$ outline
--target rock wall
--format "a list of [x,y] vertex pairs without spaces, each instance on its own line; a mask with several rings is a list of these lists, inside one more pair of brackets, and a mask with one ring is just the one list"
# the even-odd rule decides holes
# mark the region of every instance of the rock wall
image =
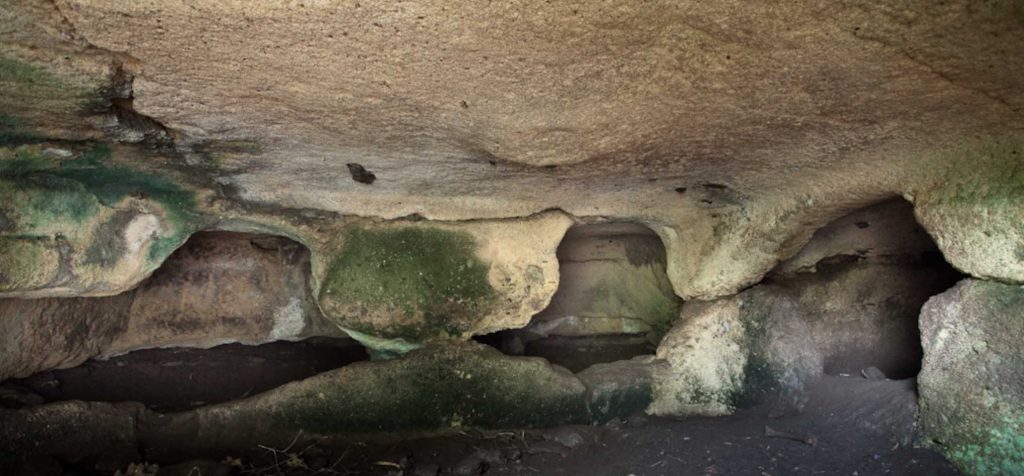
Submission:
[[774,270],[765,282],[731,297],[708,302],[686,302],[679,319],[658,348],[658,358],[668,362],[655,373],[654,399],[649,411],[656,414],[720,415],[769,395],[791,395],[797,402],[805,382],[825,374],[857,374],[872,366],[891,378],[910,378],[917,374],[921,353],[917,317],[926,299],[950,287],[961,276],[942,261],[934,243],[915,222],[910,204],[900,200],[886,202],[851,213],[816,232],[804,249]]
[[678,315],[680,303],[665,272],[666,266],[665,250],[660,238],[648,229],[636,224],[611,224],[580,225],[570,229],[558,247],[560,284],[549,305],[534,316],[525,331],[540,336],[558,335],[573,336],[612,334],[650,334],[653,341],[657,342]]
[[1024,288],[967,278],[952,289],[929,300],[922,311],[920,322],[924,354],[923,367],[918,382],[921,406],[921,422],[924,442],[939,449],[967,474],[1020,474],[1024,465],[1024,383],[1024,355],[1020,351],[1020,344],[1024,338]]
[[298,243],[282,238],[236,233],[210,232],[195,235],[152,276],[136,289],[112,297],[90,298],[0,299],[0,380],[11,377],[23,377],[42,370],[75,366],[90,358],[115,355],[139,349],[159,347],[210,347],[231,342],[251,344],[316,336],[346,336],[322,316],[310,294],[308,283],[309,252]]

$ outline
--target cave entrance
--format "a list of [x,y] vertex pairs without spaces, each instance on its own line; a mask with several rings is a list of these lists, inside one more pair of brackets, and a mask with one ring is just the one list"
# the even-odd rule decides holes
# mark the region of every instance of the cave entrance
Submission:
[[569,229],[557,250],[560,270],[560,284],[548,307],[534,317],[527,327],[479,337],[479,341],[495,346],[507,354],[543,357],[574,372],[580,371],[594,364],[625,360],[636,356],[654,353],[656,345],[678,315],[682,301],[676,296],[666,273],[666,251],[661,239],[647,227],[631,223],[578,224]]
[[895,199],[857,210],[820,228],[800,253],[779,265],[768,281],[791,291],[808,317],[810,331],[823,358],[823,372],[827,375],[899,379],[914,378],[921,368],[922,351],[918,321],[920,311],[926,300],[952,286],[964,276],[946,262],[936,244],[915,219],[912,204],[902,199]]

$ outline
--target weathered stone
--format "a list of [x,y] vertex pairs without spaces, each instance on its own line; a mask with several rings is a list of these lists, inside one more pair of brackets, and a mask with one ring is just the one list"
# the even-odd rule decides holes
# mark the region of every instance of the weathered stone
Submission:
[[653,372],[655,368],[664,363],[651,356],[642,356],[629,360],[625,360],[609,363],[595,364],[576,375],[587,387],[590,412],[595,423],[603,423],[615,418],[627,418],[635,413],[645,411],[652,401]]
[[102,296],[115,294],[131,288],[151,273],[198,225],[200,218],[195,211],[194,194],[165,177],[140,171],[115,161],[108,146],[94,143],[91,147],[76,149],[68,160],[45,152],[39,145],[0,149],[0,267],[0,297]]
[[914,196],[915,208],[919,220],[929,230],[948,261],[959,269],[975,277],[1006,282],[1024,283],[1024,209],[1021,205],[1024,201],[1024,135],[951,149],[940,157],[936,179],[921,186]]
[[738,405],[749,404],[771,393],[800,391],[806,381],[827,373],[858,374],[864,367],[875,366],[898,378],[912,377],[917,370],[915,364],[920,355],[917,340],[916,317],[921,305],[932,295],[945,289],[956,275],[948,270],[891,264],[845,263],[827,267],[819,266],[817,273],[804,273],[755,287],[732,297],[710,302],[688,302],[684,304],[679,323],[666,335],[658,349],[657,357],[668,362],[655,373],[654,400],[649,411],[656,414],[689,414],[712,415],[727,413]]
[[646,228],[630,224],[577,225],[569,230],[558,249],[560,285],[547,308],[533,318],[527,331],[541,336],[556,335],[574,336],[608,334],[651,334],[653,341],[658,341],[678,315],[681,302],[676,296],[665,272],[666,262],[664,247],[658,236]]
[[562,213],[547,213],[514,222],[485,221],[462,224],[429,223],[394,223],[383,226],[362,227],[353,225],[344,229],[338,251],[318,253],[333,256],[326,264],[319,286],[319,302],[326,315],[372,348],[404,352],[434,338],[468,338],[473,335],[524,326],[532,316],[546,307],[557,286],[559,273],[555,248],[572,221]]
[[199,439],[218,438],[217,431],[237,432],[239,428],[283,433],[300,430],[314,433],[369,433],[465,427],[515,428],[589,422],[584,384],[570,373],[541,359],[506,356],[489,347],[474,343],[453,341],[442,345],[433,345],[418,349],[394,360],[356,363],[237,402],[202,408],[191,414],[200,421],[204,434],[196,435]]
[[[27,96],[41,115],[28,117],[34,139],[14,133],[15,141],[97,138],[98,129],[70,115],[81,87],[103,86],[104,116],[119,121],[106,138],[132,141],[147,137],[144,123],[166,128],[172,165],[187,168],[223,200],[213,209],[253,221],[274,221],[256,213],[391,219],[412,216],[447,221],[524,218],[555,208],[575,217],[627,220],[650,226],[666,243],[669,277],[679,297],[707,299],[729,295],[756,283],[780,261],[796,252],[815,229],[848,211],[894,195],[906,195],[928,210],[937,171],[950,164],[973,173],[999,168],[974,166],[973,155],[944,153],[1019,135],[1023,129],[1024,38],[1017,3],[959,0],[942,3],[812,2],[737,7],[731,3],[657,2],[638,8],[615,5],[465,5],[454,14],[445,1],[398,7],[386,2],[266,3],[256,6],[220,2],[73,0],[44,5],[32,0],[8,0],[0,9],[0,47],[4,56],[30,65],[11,69],[6,92],[30,86],[39,93],[7,95],[5,108],[25,110]],[[1017,264],[988,263],[981,249],[995,247],[1004,261],[1015,254],[1014,231],[995,230],[992,237],[979,237],[973,211],[937,208],[920,216],[957,266],[976,275],[1016,281]],[[310,244],[335,240],[337,226],[308,225]],[[355,180],[347,164],[358,164],[372,180]],[[1015,211],[988,211],[1012,226]],[[52,87],[50,74],[62,80],[68,87]],[[21,80],[43,71],[41,81]]]
[[921,409],[921,423],[925,442],[941,451],[965,473],[977,475],[1000,474],[1020,474],[1024,465],[1024,357],[1019,349],[1024,337],[1024,289],[1016,286],[966,279],[952,289],[929,300],[922,309],[920,320],[922,343],[924,350],[923,368],[918,380]]
[[917,264],[938,258],[938,252],[934,241],[915,220],[913,204],[901,199],[895,199],[855,211],[832,222],[815,232],[811,239],[798,254],[779,264],[771,273],[777,275],[792,275],[797,273],[814,272],[819,268],[842,263],[869,260],[874,263]]
[[137,418],[144,410],[141,404],[116,404],[70,401],[17,410],[0,410],[0,463],[8,459],[40,454],[59,457],[71,461],[94,455],[105,447],[136,444],[138,435],[136,426]]
[[749,358],[748,351],[745,347],[747,336],[740,314],[739,302],[733,298],[709,303],[699,302],[688,302],[683,307],[679,323],[668,332],[658,349],[657,358],[666,361],[667,365],[657,370],[654,375],[653,400],[647,412],[657,415],[720,415],[730,413],[736,395],[743,393],[744,369]]
[[314,336],[343,336],[344,332],[323,318],[310,294],[308,285],[309,253],[299,244],[286,239],[236,233],[213,232],[194,235],[186,245],[169,258],[153,276],[136,289],[116,296],[101,298],[40,299],[31,300],[0,299],[0,378],[23,377],[42,370],[75,366],[91,357],[116,355],[133,350],[157,347],[210,347],[231,342],[253,344]]

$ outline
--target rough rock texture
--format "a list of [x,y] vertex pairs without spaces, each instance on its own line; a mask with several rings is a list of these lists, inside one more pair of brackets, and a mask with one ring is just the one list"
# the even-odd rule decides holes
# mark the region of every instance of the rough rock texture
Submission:
[[507,356],[479,343],[454,341],[444,344],[432,343],[392,360],[354,363],[244,399],[176,413],[155,413],[138,404],[112,404],[77,402],[61,402],[14,410],[0,408],[0,464],[10,455],[59,454],[74,460],[83,451],[82,439],[97,438],[164,451],[236,451],[258,444],[285,445],[299,438],[381,439],[403,434],[455,431],[465,428],[528,428],[567,424],[589,424],[632,415],[650,402],[651,369],[660,364],[649,357],[595,366],[577,376],[540,358]]
[[651,402],[653,377],[656,368],[665,363],[650,356],[640,356],[632,359],[594,365],[577,374],[580,380],[587,386],[589,407],[593,421],[601,423],[616,418],[626,418],[636,413],[646,410]]
[[679,321],[659,345],[657,356],[669,363],[655,374],[654,399],[649,411],[658,414],[720,414],[774,392],[797,394],[806,381],[826,373],[859,375],[861,370],[874,366],[891,378],[911,378],[917,373],[921,352],[916,319],[925,300],[950,287],[960,276],[941,260],[933,243],[916,224],[907,202],[893,201],[856,211],[820,229],[800,253],[778,267],[766,282],[734,296],[710,302],[687,302],[683,306]]
[[899,264],[917,264],[930,261],[941,261],[942,257],[933,240],[915,220],[913,204],[901,199],[895,199],[855,211],[830,223],[815,232],[810,241],[794,256],[781,263],[773,270],[771,274],[788,276],[800,273],[815,272],[820,267],[846,262],[866,261]]
[[405,351],[433,338],[467,337],[526,325],[531,317],[545,308],[557,288],[559,271],[555,250],[572,221],[563,214],[552,212],[512,222],[492,221],[447,224],[441,223],[365,226],[355,225],[343,229],[341,243],[318,255],[330,258],[318,286],[319,303],[327,316],[374,348]]
[[[162,160],[138,160],[136,165],[164,174],[182,166],[215,200],[198,202],[212,217],[280,225],[284,215],[303,218],[307,245],[329,240],[337,214],[392,219],[411,216],[452,221],[526,217],[555,208],[577,217],[606,217],[645,223],[661,236],[667,247],[668,274],[679,297],[708,299],[730,294],[750,285],[801,246],[816,228],[849,210],[891,195],[906,195],[922,205],[922,221],[958,267],[975,274],[1020,282],[1015,228],[984,235],[976,224],[977,216],[996,216],[1012,225],[1015,213],[980,199],[966,208],[939,206],[952,171],[965,170],[983,184],[990,167],[973,167],[974,159],[1002,143],[1001,164],[1020,163],[1024,69],[1022,13],[1017,2],[803,2],[777,6],[730,3],[656,2],[639,7],[600,2],[571,6],[551,4],[468,5],[317,2],[126,2],[115,0],[61,0],[48,5],[31,0],[9,0],[0,9],[0,52],[6,60],[3,132],[15,142],[89,138],[156,145]],[[82,108],[86,95],[96,108]]]
[[199,432],[190,436],[199,441],[215,441],[222,436],[229,439],[241,428],[253,431],[284,432],[302,430],[315,433],[371,433],[466,427],[514,428],[589,422],[585,386],[569,372],[536,358],[509,357],[483,345],[467,342],[441,346],[430,346],[410,352],[401,358],[387,361],[357,363],[241,401],[203,408],[172,418],[171,422]]
[[88,148],[59,149],[30,146],[0,149],[0,297],[79,296],[111,295],[129,289],[159,266],[168,255],[196,229],[195,203],[193,194],[162,176],[147,173],[115,161],[108,146],[96,144]]
[[940,181],[919,191],[914,198],[918,217],[922,224],[931,231],[947,259],[959,269],[975,277],[1006,282],[1024,283],[1024,209],[1021,205],[1024,201],[1024,140],[998,140],[976,149],[956,149],[946,153],[952,158],[942,172]]
[[570,229],[558,249],[560,285],[547,308],[534,317],[527,331],[543,336],[554,335],[576,336],[602,334],[651,334],[656,342],[678,316],[680,303],[665,273],[666,262],[664,248],[658,236],[646,228],[630,224],[580,225]]
[[654,399],[648,410],[653,415],[722,415],[731,412],[737,396],[743,393],[744,370],[750,357],[745,347],[746,332],[740,319],[738,303],[734,300],[722,300],[710,303],[694,302],[684,305],[679,324],[668,332],[658,349],[656,357],[669,363],[655,374]]
[[[472,3],[362,1],[3,0],[0,14],[0,297],[77,299],[18,303],[28,316],[0,321],[30,335],[87,336],[67,343],[69,356],[128,325],[143,291],[132,291],[195,232],[215,229],[284,235],[309,248],[311,305],[376,350],[404,352],[421,345],[526,325],[559,288],[556,247],[571,223],[634,222],[653,230],[665,245],[666,278],[679,298],[720,302],[690,305],[662,351],[676,380],[655,382],[654,409],[698,405],[702,412],[723,412],[762,381],[796,387],[800,376],[770,371],[779,368],[860,366],[850,356],[904,346],[906,315],[940,276],[884,259],[891,241],[851,248],[844,242],[814,245],[788,263],[821,227],[853,210],[902,195],[953,266],[979,279],[1024,284],[1022,177],[1024,138],[1024,9],[1017,1],[808,1],[783,3],[656,1],[637,5],[623,1]],[[693,348],[720,351],[724,359],[705,369],[690,361]],[[804,336],[820,345],[790,355],[780,339]],[[57,319],[47,306],[91,316],[89,321]],[[891,331],[900,336],[891,347],[865,334]],[[49,315],[50,329],[23,323],[33,315]],[[775,268],[770,284],[729,297],[758,283]],[[711,392],[680,387],[689,378]],[[86,303],[85,296],[114,296]]]
[[921,405],[921,420],[925,442],[937,448],[968,474],[1021,474],[1024,462],[1024,358],[1019,350],[1024,337],[1024,291],[1021,287],[967,279],[952,289],[929,300],[923,308],[920,319],[924,360],[918,383]]
[[32,300],[0,299],[0,379],[26,376],[41,370],[74,366],[91,357],[114,355],[138,349],[158,347],[210,347],[230,342],[253,344],[285,339],[299,339],[312,336],[344,336],[343,332],[322,317],[308,290],[309,255],[303,246],[286,239],[237,233],[211,232],[195,235],[150,278],[135,290],[108,298],[38,299]]

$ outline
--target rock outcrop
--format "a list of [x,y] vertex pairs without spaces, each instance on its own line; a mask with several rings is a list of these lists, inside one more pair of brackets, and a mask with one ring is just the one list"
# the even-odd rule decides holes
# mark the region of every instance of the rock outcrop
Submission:
[[1024,290],[1017,286],[967,279],[952,289],[929,300],[922,310],[920,324],[924,352],[923,367],[918,381],[924,442],[938,448],[967,474],[1018,474],[1024,466],[1024,410],[1024,358],[1020,351],[1020,343],[1024,337]]

